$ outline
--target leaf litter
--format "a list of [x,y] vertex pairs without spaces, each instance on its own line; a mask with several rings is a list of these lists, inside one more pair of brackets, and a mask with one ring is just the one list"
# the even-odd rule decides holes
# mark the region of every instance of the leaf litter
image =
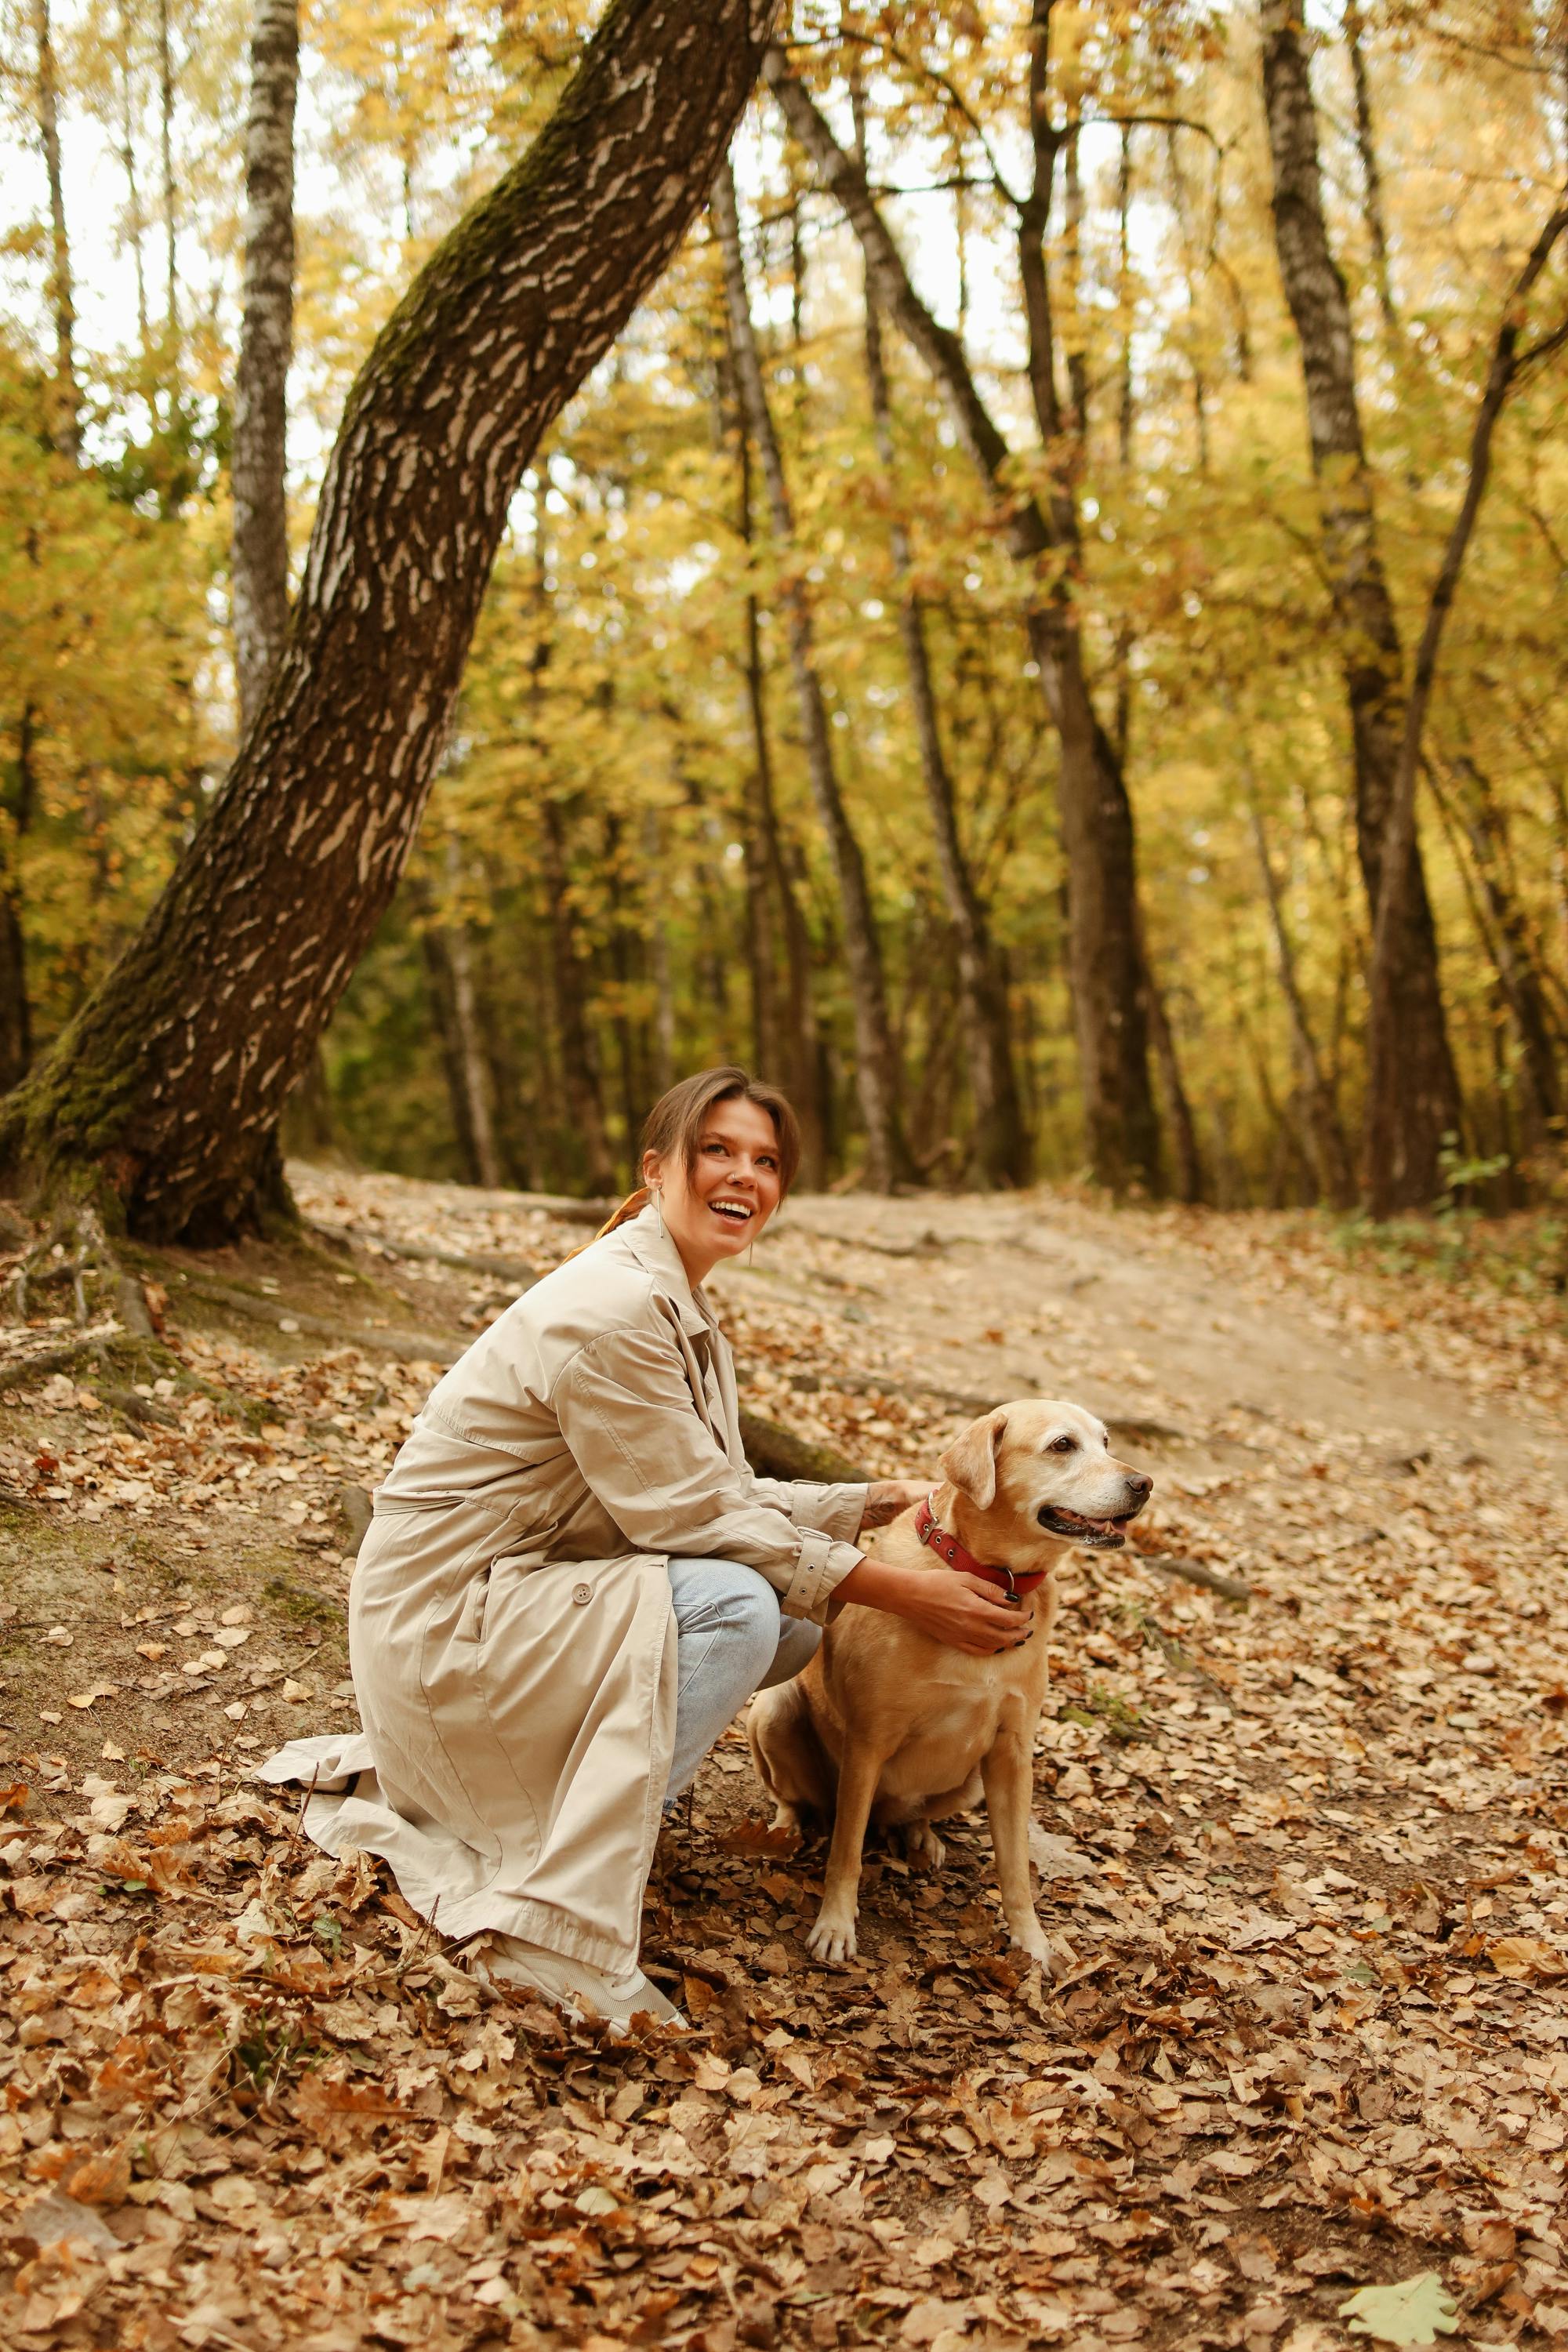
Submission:
[[[972,1411],[1011,1393],[1077,1392],[1141,1430],[1158,1492],[1142,1553],[1068,1564],[1030,1845],[1053,1961],[1044,1973],[1005,1948],[983,1821],[955,1822],[941,1876],[868,1853],[859,1959],[825,1971],[804,1952],[824,1857],[765,1828],[739,1729],[721,1741],[655,1862],[644,1955],[695,2029],[614,2046],[512,1992],[476,1985],[368,1855],[322,1856],[249,1766],[291,1729],[352,1720],[340,1629],[351,1546],[342,1496],[374,1483],[435,1374],[435,1361],[184,1321],[173,1267],[162,1419],[128,1419],[68,1372],[5,1401],[0,1469],[32,1540],[12,1601],[0,1833],[6,2000],[0,2035],[0,2340],[24,2347],[612,2346],[1225,2347],[1304,2352],[1448,2318],[1471,2343],[1568,2340],[1561,2208],[1567,2062],[1563,1465],[1542,1406],[1556,1362],[1538,1317],[1513,1389],[1509,1318],[1326,1256],[1298,1220],[1107,1215],[1058,1201],[811,1203],[718,1290],[752,1409],[887,1473],[926,1469]],[[489,1259],[543,1270],[583,1233],[496,1194],[298,1171],[306,1214],[353,1240],[317,1290],[394,1276],[420,1328],[461,1337],[500,1308]],[[1425,1314],[1441,1325],[1420,1449],[1399,1419],[1382,1315],[1407,1350]],[[1170,1559],[1207,1560],[1251,1587],[1245,1610],[1160,1573]],[[1347,1360],[1363,1371],[1360,1416],[1340,1409]],[[1518,1395],[1509,1429],[1479,1422],[1486,1400]],[[1114,1295],[1131,1268],[1156,1316]]]

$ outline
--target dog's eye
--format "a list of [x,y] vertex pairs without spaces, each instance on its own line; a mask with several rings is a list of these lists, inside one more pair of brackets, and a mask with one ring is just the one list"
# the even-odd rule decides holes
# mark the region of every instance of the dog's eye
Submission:
[[1047,1450],[1058,1454],[1066,1454],[1078,1450],[1079,1443],[1075,1436],[1065,1434],[1051,1441]]

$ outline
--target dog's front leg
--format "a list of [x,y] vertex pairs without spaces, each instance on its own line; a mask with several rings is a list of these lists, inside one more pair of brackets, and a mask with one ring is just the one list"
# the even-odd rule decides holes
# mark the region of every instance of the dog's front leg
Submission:
[[818,1918],[806,1938],[808,1948],[822,1961],[837,1962],[855,1956],[858,1895],[864,1838],[884,1759],[876,1751],[851,1740],[840,1763],[833,1833],[825,1877],[824,1899]]
[[1005,1727],[982,1762],[982,1773],[1003,1907],[1012,1939],[1037,1961],[1047,1960],[1049,1948],[1034,1909],[1029,1879],[1028,1840],[1032,1783],[1032,1736]]

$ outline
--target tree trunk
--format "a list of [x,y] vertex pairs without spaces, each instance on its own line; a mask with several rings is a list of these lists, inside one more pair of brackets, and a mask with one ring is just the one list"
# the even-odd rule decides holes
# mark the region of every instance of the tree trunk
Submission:
[[[1069,490],[1058,477],[1045,504],[1023,490],[1009,448],[981,398],[958,337],[940,325],[919,298],[861,173],[779,51],[769,51],[763,72],[793,131],[856,232],[882,310],[900,328],[942,386],[965,449],[994,495],[1013,553],[1037,585],[1026,622],[1030,646],[1060,746],[1058,784],[1061,835],[1069,879],[1069,961],[1090,1164],[1099,1179],[1116,1190],[1160,1184],[1158,1129],[1150,1081],[1147,1031],[1135,916],[1136,871],[1132,818],[1121,770],[1089,696],[1078,622],[1067,575],[1077,557],[1076,517]],[[1020,247],[1029,289],[1030,373],[1037,391],[1050,381],[1051,323],[1039,238],[1046,224],[1036,205]],[[1046,433],[1047,447],[1059,447],[1059,431]],[[1047,413],[1056,414],[1053,386]]]
[[451,1002],[457,1056],[477,1181],[487,1188],[498,1189],[504,1180],[495,1137],[490,1076],[475,982],[472,940],[461,903],[464,880],[462,850],[455,835],[448,834],[445,846],[445,875],[449,917],[442,934],[451,984]]
[[241,735],[255,718],[285,635],[288,619],[288,547],[286,494],[287,381],[291,353],[295,247],[293,208],[293,136],[299,60],[298,0],[257,0],[252,33],[250,107],[246,139],[247,213],[242,325],[235,392],[232,468],[233,501],[232,596]]
[[174,393],[176,374],[176,351],[179,332],[175,192],[172,144],[172,124],[174,91],[170,31],[169,0],[157,0],[157,45],[160,96],[160,142],[165,248],[165,310],[166,364],[170,372],[171,399]]
[[212,1241],[254,1224],[284,1201],[275,1144],[278,1113],[395,890],[443,744],[479,604],[517,484],[541,436],[662,272],[703,196],[755,76],[771,15],[760,0],[613,0],[551,120],[534,144],[450,233],[416,278],[361,369],[323,485],[294,622],[268,695],[214,807],[136,940],[6,1110],[0,1157],[11,1182],[42,1190],[90,1170],[108,1216],[145,1237]]
[[[1353,740],[1358,853],[1368,901],[1375,918],[1383,890],[1384,838],[1394,795],[1404,717],[1401,641],[1382,562],[1356,396],[1352,329],[1344,280],[1330,249],[1322,208],[1316,120],[1302,37],[1302,0],[1263,0],[1263,81],[1274,182],[1273,214],[1280,272],[1301,347],[1312,462],[1318,486],[1325,568],[1332,594]],[[1388,1166],[1374,1185],[1379,1214],[1429,1205],[1438,1191],[1443,1141],[1459,1130],[1462,1110],[1442,1003],[1435,930],[1418,844],[1412,834],[1398,882],[1384,976],[1389,1018],[1400,1045],[1369,1094],[1369,1109],[1389,1141]]]
[[547,792],[541,803],[542,867],[551,933],[552,974],[564,1095],[573,1131],[583,1151],[587,1191],[602,1197],[616,1191],[616,1171],[605,1121],[599,1059],[588,1012],[588,986],[569,898],[563,817],[560,802]]
[[1495,428],[1519,370],[1568,342],[1568,320],[1521,352],[1520,341],[1530,293],[1568,225],[1567,203],[1553,209],[1505,302],[1486,383],[1474,420],[1466,488],[1432,587],[1415,661],[1384,826],[1369,988],[1369,1064],[1366,1153],[1369,1206],[1380,1217],[1401,1205],[1402,1139],[1394,1108],[1405,1046],[1399,990],[1404,940],[1409,929],[1413,861],[1416,856],[1416,795],[1426,719],[1435,688],[1441,642],[1489,479]]
[[1364,17],[1358,0],[1346,0],[1342,23],[1352,68],[1354,98],[1357,152],[1362,168],[1365,213],[1373,253],[1373,274],[1391,356],[1399,351],[1399,322],[1394,297],[1382,183],[1373,124],[1369,82],[1363,48]]
[[762,462],[774,540],[790,570],[782,591],[804,744],[814,802],[829,845],[837,883],[856,1041],[856,1088],[866,1132],[865,1183],[883,1192],[916,1173],[902,1137],[899,1113],[900,1077],[888,1013],[885,982],[863,857],[845,807],[837,772],[816,661],[810,604],[798,569],[793,514],[752,320],[731,173],[726,160],[714,176],[709,205],[722,257],[731,356],[747,426]]
[[121,0],[119,10],[119,58],[121,88],[121,159],[126,177],[138,319],[138,348],[144,370],[150,364],[150,339],[143,247],[144,223],[136,166],[132,102],[132,22],[130,0]]
[[[914,726],[943,898],[957,946],[967,1071],[974,1123],[970,1150],[972,1174],[984,1186],[1027,1183],[1030,1155],[1013,1070],[1008,1006],[986,918],[958,832],[954,791],[942,743],[921,605],[912,583],[909,536],[895,507],[889,530],[890,551]],[[890,398],[875,285],[868,270],[864,289],[864,351],[876,447],[892,494],[897,465]],[[863,110],[856,89],[858,163],[866,170]]]
[[1248,803],[1256,851],[1264,885],[1281,986],[1289,1012],[1300,1085],[1305,1099],[1308,1135],[1321,1198],[1339,1210],[1351,1207],[1355,1198],[1353,1169],[1333,1091],[1324,1074],[1298,975],[1294,944],[1287,926],[1280,889],[1274,869],[1260,796],[1247,761]]
[[18,721],[16,766],[16,788],[5,813],[10,822],[0,868],[0,1092],[11,1090],[25,1077],[32,1060],[32,1024],[26,971],[19,860],[20,846],[29,828],[36,793],[35,753],[36,719],[31,702],[25,703]]
[[79,393],[74,367],[74,297],[65,209],[58,126],[58,79],[53,46],[48,0],[34,0],[33,16],[37,49],[37,105],[50,207],[50,236],[47,299],[56,338],[51,431],[56,446],[74,462],[79,458]]
[[[1447,789],[1435,767],[1426,771],[1441,811],[1462,835],[1480,894],[1480,903],[1473,907],[1480,937],[1490,957],[1520,1041],[1533,1124],[1538,1135],[1552,1132],[1561,1137],[1564,1100],[1557,1062],[1557,1035],[1527,917],[1509,873],[1506,819],[1488,779],[1468,757],[1452,762]],[[1464,867],[1456,843],[1456,860]]]

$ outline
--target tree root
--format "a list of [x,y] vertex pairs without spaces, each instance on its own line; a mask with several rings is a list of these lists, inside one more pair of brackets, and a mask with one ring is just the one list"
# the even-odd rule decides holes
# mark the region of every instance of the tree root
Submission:
[[742,1441],[748,1462],[757,1474],[788,1481],[799,1480],[827,1484],[867,1483],[871,1475],[834,1448],[805,1439],[773,1423],[742,1409],[739,1416]]
[[515,1284],[519,1291],[530,1287],[542,1278],[535,1269],[519,1260],[487,1253],[468,1254],[396,1238],[367,1227],[333,1229],[313,1226],[310,1230],[320,1233],[348,1231],[355,1239],[370,1244],[394,1257],[411,1262],[429,1262]]

